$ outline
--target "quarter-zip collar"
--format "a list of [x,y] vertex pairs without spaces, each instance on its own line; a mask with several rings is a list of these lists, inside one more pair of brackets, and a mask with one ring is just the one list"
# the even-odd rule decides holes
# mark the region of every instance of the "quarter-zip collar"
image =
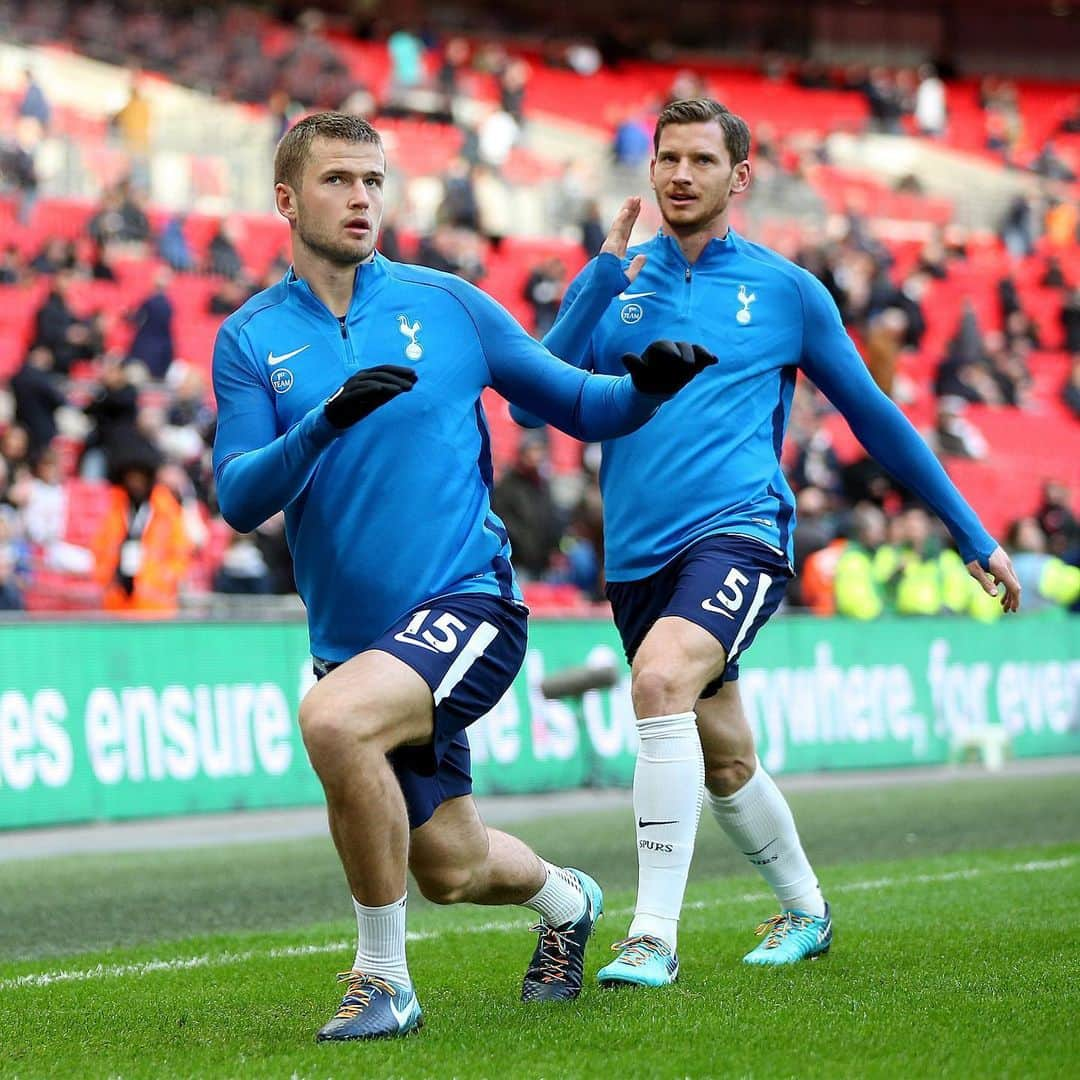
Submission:
[[[354,286],[346,321],[351,323],[358,318],[365,302],[373,296],[385,285],[388,275],[389,261],[375,251],[371,259],[358,265],[354,277]],[[283,280],[291,295],[319,317],[331,320],[336,324],[340,321],[313,292],[307,282],[297,276],[294,268],[291,264]]]
[[706,244],[698,258],[693,264],[689,263],[676,240],[662,231],[658,232],[656,238],[657,249],[663,261],[683,271],[689,269],[695,273],[708,270],[720,265],[722,261],[738,252],[738,236],[730,226],[726,235],[721,238],[713,238]]

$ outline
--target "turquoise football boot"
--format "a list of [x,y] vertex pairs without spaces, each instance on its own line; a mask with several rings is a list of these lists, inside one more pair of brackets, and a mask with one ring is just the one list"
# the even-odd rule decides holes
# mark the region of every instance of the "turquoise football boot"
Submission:
[[827,954],[832,942],[833,930],[829,906],[826,904],[824,915],[819,917],[796,911],[785,911],[761,924],[756,929],[756,934],[765,936],[763,941],[753,950],[743,958],[743,963],[774,966],[792,964],[804,959],[813,959]]
[[613,944],[612,949],[620,954],[617,958],[598,972],[597,978],[601,986],[611,988],[630,986],[660,987],[674,983],[678,978],[679,962],[676,954],[660,939],[650,935],[638,935]]
[[354,970],[339,975],[338,980],[347,983],[347,991],[335,1015],[317,1034],[316,1041],[345,1041],[387,1038],[407,1035],[419,1029],[423,1022],[420,1006],[412,986],[403,986]]

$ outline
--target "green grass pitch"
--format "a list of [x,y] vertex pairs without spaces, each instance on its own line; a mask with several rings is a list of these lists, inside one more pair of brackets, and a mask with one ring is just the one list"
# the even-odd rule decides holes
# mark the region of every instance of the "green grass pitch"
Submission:
[[[316,1045],[312,1035],[337,1007],[336,972],[350,965],[354,927],[340,871],[328,841],[319,839],[143,854],[73,857],[0,864],[0,1077],[562,1078],[793,1077],[1071,1077],[1080,1075],[1080,795],[1076,775],[1034,779],[1001,778],[797,792],[790,799],[834,914],[837,935],[830,956],[792,969],[754,969],[740,964],[756,923],[774,912],[774,904],[705,812],[679,938],[683,973],[677,986],[657,992],[602,991],[591,981],[575,1004],[522,1006],[519,982],[534,943],[524,908],[437,908],[412,895],[410,964],[426,1017],[422,1034],[388,1043]],[[586,966],[590,980],[627,927],[636,876],[629,810],[554,816],[514,829],[549,859],[586,868],[605,886],[608,915],[600,924]]]

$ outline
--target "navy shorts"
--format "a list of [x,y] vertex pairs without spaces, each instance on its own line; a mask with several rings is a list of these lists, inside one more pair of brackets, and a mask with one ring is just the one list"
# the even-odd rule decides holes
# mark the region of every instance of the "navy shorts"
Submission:
[[715,535],[698,540],[652,576],[633,582],[608,582],[606,592],[628,661],[632,663],[637,650],[657,619],[667,616],[679,616],[707,630],[722,644],[728,657],[725,670],[702,691],[701,697],[712,697],[725,682],[738,679],[738,660],[782,600],[792,572],[786,559],[758,541],[730,535]]
[[[388,757],[403,791],[412,830],[425,823],[443,801],[472,792],[470,747],[464,728],[495,707],[512,684],[523,662],[527,640],[527,609],[520,604],[494,596],[469,594],[443,597],[414,608],[368,647],[392,654],[417,672],[431,688],[434,701],[434,733],[430,745],[397,748]],[[320,679],[341,664],[314,657],[313,664],[315,676]]]

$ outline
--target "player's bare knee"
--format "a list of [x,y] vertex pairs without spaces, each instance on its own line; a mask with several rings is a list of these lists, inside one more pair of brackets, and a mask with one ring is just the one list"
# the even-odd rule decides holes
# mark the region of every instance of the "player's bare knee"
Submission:
[[692,707],[697,695],[692,689],[688,688],[678,672],[665,665],[646,663],[633,671],[631,693],[636,716],[640,718],[669,715],[689,711]]
[[345,750],[360,750],[369,745],[378,748],[379,728],[374,724],[365,722],[365,712],[354,708],[347,709],[332,695],[320,695],[313,691],[301,704],[299,712],[299,723],[304,743],[312,762],[318,767],[319,761],[339,758]]
[[442,867],[435,870],[425,871],[418,874],[414,868],[413,872],[422,895],[430,902],[441,905],[451,905],[469,901],[473,895],[474,875],[471,868],[463,867]]
[[726,797],[734,794],[748,782],[754,771],[754,760],[737,757],[727,757],[712,761],[706,761],[705,774],[706,787],[714,795]]

